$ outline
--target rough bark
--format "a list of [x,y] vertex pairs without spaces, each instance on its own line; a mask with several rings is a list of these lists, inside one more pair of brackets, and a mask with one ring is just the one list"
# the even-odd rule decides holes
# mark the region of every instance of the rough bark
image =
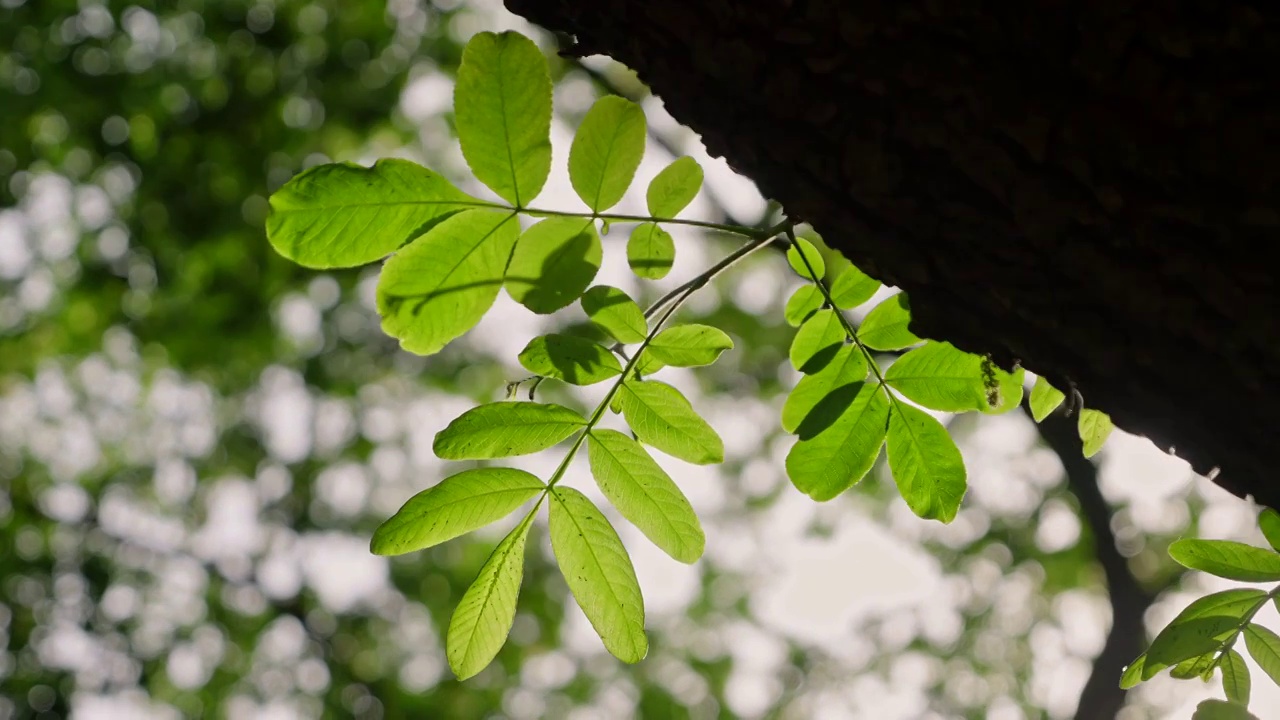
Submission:
[[1061,388],[1076,387],[1088,406],[1105,410],[1122,427],[1175,452],[1231,492],[1280,507],[1280,486],[1271,473],[1272,409],[1280,405],[1280,296],[1267,259],[1280,225],[1280,4],[1257,1],[1032,0],[1020,3],[821,0],[506,0],[509,8],[548,28],[573,35],[577,54],[605,53],[636,70],[677,118],[702,134],[705,143],[869,273],[910,293],[916,332],[1041,373]]

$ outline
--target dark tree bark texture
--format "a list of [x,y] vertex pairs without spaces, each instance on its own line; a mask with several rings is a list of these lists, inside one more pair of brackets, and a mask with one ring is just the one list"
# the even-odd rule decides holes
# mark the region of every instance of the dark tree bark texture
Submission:
[[915,331],[991,357],[1007,367],[1017,362],[1111,415],[1117,425],[1174,452],[1231,492],[1280,508],[1280,485],[1272,472],[1273,414],[1280,405],[1280,298],[1271,258],[1280,225],[1280,6],[1273,2],[1137,0],[1031,0],[1013,3],[933,0],[506,0],[512,11],[577,39],[573,54],[607,54],[636,70],[678,119],[700,132],[710,152],[723,157],[867,272],[910,293]]

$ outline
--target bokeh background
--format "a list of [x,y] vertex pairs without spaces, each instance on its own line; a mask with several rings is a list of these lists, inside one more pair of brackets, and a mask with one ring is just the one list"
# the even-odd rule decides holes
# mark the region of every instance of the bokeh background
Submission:
[[[514,356],[533,335],[584,321],[576,308],[536,317],[504,296],[476,331],[431,359],[407,355],[380,333],[372,302],[378,267],[320,274],[294,267],[271,252],[263,231],[268,195],[301,169],[332,160],[415,159],[469,186],[451,123],[452,80],[464,42],[479,30],[521,29],[549,53],[556,82],[555,169],[541,206],[580,209],[563,168],[573,127],[597,95],[616,91],[644,105],[652,140],[635,189],[618,210],[643,213],[643,183],[679,153],[692,155],[707,168],[707,186],[686,216],[747,224],[766,223],[778,211],[666,112],[629,71],[599,56],[578,63],[554,57],[555,39],[506,12],[496,0],[387,2],[0,0],[0,718],[313,718],[1052,718],[1070,718],[1112,624],[1103,566],[1110,553],[1141,594],[1148,629],[1156,629],[1196,595],[1223,586],[1203,576],[1183,576],[1164,551],[1181,534],[1255,541],[1254,511],[1143,441],[1117,433],[1098,458],[1098,476],[1068,478],[1060,457],[1023,413],[953,420],[972,486],[959,518],[948,527],[912,517],[880,467],[856,491],[819,506],[790,488],[782,469],[790,441],[777,426],[782,400],[797,378],[787,364],[782,302],[798,283],[779,256],[758,258],[693,298],[683,315],[730,331],[738,347],[711,369],[662,373],[688,394],[726,441],[727,463],[707,469],[660,458],[699,510],[708,534],[707,556],[693,567],[675,564],[621,522],[645,592],[653,650],[635,667],[611,659],[567,595],[541,522],[533,532],[518,616],[509,643],[492,667],[465,685],[454,681],[444,661],[442,634],[454,605],[510,522],[422,553],[389,560],[367,553],[369,533],[411,495],[465,466],[435,459],[429,441],[453,417],[523,375]],[[677,229],[678,265],[666,281],[639,286],[626,268],[621,227],[610,234],[599,280],[651,300],[732,248],[730,240]],[[1160,678],[1130,694],[1124,718],[1183,718],[1217,687]],[[547,386],[540,391],[555,401],[590,408],[599,391]],[[1255,672],[1254,708],[1280,707],[1280,694]],[[553,450],[513,463],[545,475],[559,458]],[[1081,487],[1106,501],[1100,525],[1090,523]],[[592,493],[583,464],[574,465],[567,482]]]

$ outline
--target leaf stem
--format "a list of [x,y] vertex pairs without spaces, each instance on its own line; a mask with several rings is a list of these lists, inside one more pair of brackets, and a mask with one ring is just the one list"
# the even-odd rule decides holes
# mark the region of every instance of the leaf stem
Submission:
[[610,222],[634,222],[641,223],[648,222],[674,224],[722,231],[758,239],[776,234],[772,228],[762,230],[746,226],[725,223],[673,218],[660,218],[649,216],[613,213],[564,211],[533,208],[522,208],[520,212],[539,217],[572,217],[598,219]]

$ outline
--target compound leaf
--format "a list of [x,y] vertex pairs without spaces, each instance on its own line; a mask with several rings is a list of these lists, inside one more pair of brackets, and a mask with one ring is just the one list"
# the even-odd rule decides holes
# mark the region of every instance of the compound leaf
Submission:
[[475,326],[491,306],[502,284],[505,269],[518,235],[518,224],[512,213],[483,209],[471,209],[452,215],[397,253],[384,264],[377,288],[377,304],[384,332],[399,339],[403,349],[422,355],[433,354]]
[[1219,649],[1225,641],[1235,635],[1246,616],[1267,599],[1266,593],[1260,590],[1244,588],[1222,591],[1197,599],[1190,604],[1156,636],[1146,654],[1143,670],[1143,680],[1149,679],[1165,668]]
[[687,399],[674,387],[658,381],[624,382],[618,393],[623,416],[639,440],[665,453],[694,464],[711,464],[723,461],[724,453],[723,444],[717,433],[695,412]]
[[1229,579],[1245,582],[1269,582],[1280,581],[1280,554],[1268,550],[1237,542],[1222,540],[1182,539],[1170,544],[1169,555],[1177,562],[1186,567]]
[[664,364],[677,367],[687,367],[704,366],[714,363],[723,352],[733,348],[733,342],[727,334],[715,327],[698,324],[683,324],[669,327],[661,331],[652,339],[645,351]]
[[453,460],[486,459],[514,456],[537,452],[554,446],[585,426],[587,422],[576,412],[560,405],[529,402],[503,401],[477,406],[455,419],[435,436],[432,449],[439,458]]
[[370,550],[377,555],[397,555],[427,548],[460,536],[502,518],[545,489],[543,482],[528,472],[507,468],[480,468],[460,472],[410,498],[398,512],[386,521],[373,533]]

